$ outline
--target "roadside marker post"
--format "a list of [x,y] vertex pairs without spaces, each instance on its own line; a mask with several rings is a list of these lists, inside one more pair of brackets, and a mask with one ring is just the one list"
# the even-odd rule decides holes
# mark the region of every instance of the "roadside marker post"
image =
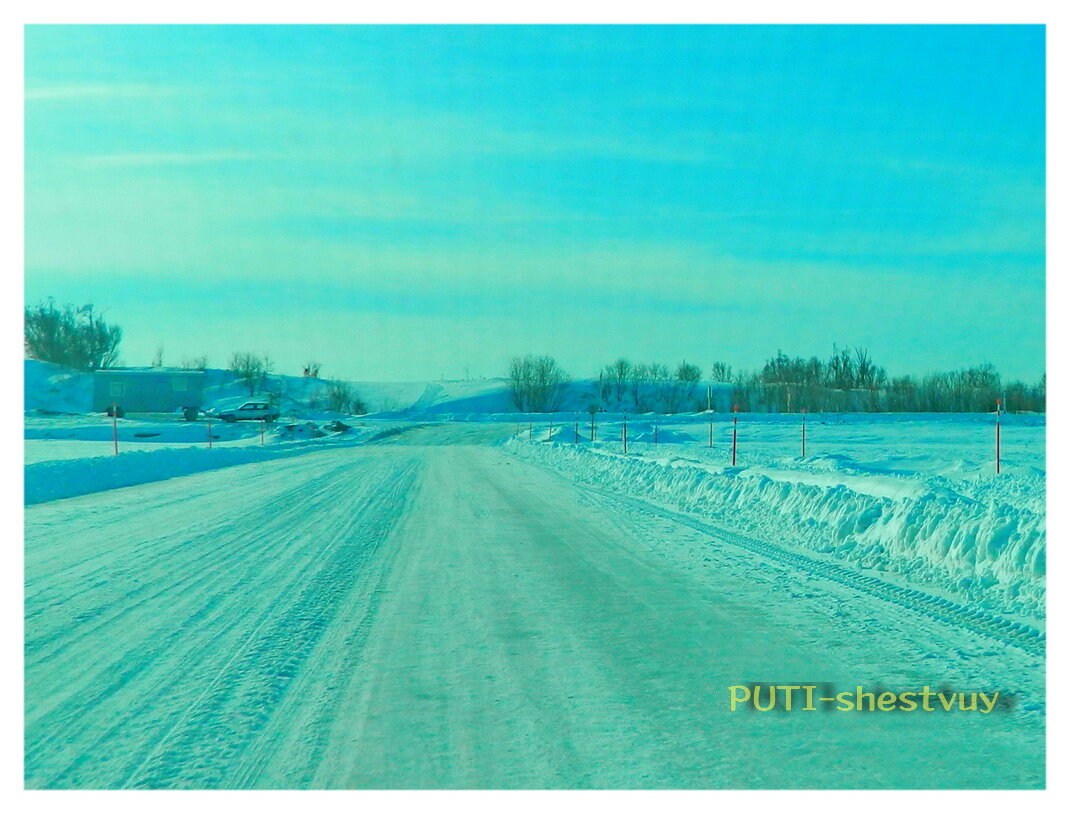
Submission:
[[733,405],[733,426],[732,439],[731,462],[732,467],[736,465],[737,451],[737,436],[738,414],[738,405]]
[[210,419],[207,423],[207,436],[208,448],[211,449],[213,444],[212,443],[212,439],[211,422]]
[[711,416],[709,422],[708,444],[708,448],[713,448],[714,423],[712,415]]
[[578,419],[574,424],[574,439],[573,443],[578,443],[579,439],[579,435],[578,428],[579,424]]
[[549,425],[547,438],[546,441],[552,441],[553,433],[553,428],[554,426],[551,418]]
[[533,422],[529,422],[529,441],[533,441]]
[[653,438],[654,446],[657,447],[658,445],[658,435],[659,427],[657,418],[655,417],[654,423],[654,427]]
[[114,454],[119,455],[118,443],[117,424],[117,403],[113,401],[112,410],[113,438]]
[[995,431],[996,435],[995,440],[995,471],[998,476],[1001,472],[1001,431],[1000,418],[1002,399],[996,399],[996,422]]
[[802,408],[802,442],[801,457],[806,458],[806,408]]
[[622,430],[623,452],[624,455],[627,455],[627,423],[626,414],[622,414]]
[[265,442],[265,431],[266,421],[261,418],[260,441],[261,446],[263,446]]

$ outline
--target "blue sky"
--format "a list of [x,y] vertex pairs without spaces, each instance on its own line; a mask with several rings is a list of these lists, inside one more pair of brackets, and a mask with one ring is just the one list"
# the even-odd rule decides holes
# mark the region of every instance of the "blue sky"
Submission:
[[285,373],[318,358],[326,374],[353,379],[400,380],[501,374],[515,353],[552,353],[577,378],[615,357],[756,367],[773,352],[826,356],[833,344],[864,345],[893,372],[922,372],[992,361],[1008,376],[1034,378],[1044,371],[1044,32],[1042,27],[304,27],[95,27],[28,27],[26,38],[26,298],[94,303],[124,328],[123,361],[145,365],[161,344],[168,364],[203,353],[220,366],[234,349],[268,352]]

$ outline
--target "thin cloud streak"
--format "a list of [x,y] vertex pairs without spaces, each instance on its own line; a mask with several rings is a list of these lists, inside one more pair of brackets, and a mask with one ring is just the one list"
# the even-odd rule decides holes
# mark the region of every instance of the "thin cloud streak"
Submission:
[[171,96],[181,92],[176,87],[148,84],[141,84],[102,83],[98,84],[77,84],[31,87],[25,89],[25,99],[29,101],[54,101],[88,99],[131,98]]

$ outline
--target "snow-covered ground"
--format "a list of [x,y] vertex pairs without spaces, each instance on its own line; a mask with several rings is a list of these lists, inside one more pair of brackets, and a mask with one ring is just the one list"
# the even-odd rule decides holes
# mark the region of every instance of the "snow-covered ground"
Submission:
[[[584,788],[1034,788],[1043,784],[1043,658],[1036,639],[959,614],[929,595],[882,592],[881,581],[853,582],[813,561],[709,525],[691,526],[692,515],[585,484],[507,453],[497,444],[512,432],[500,423],[443,423],[412,427],[373,442],[31,506],[26,515],[26,784],[34,788]],[[728,687],[755,681],[798,683],[805,679],[837,687],[942,688],[1010,692],[1011,707],[994,713],[750,713],[728,709]]]
[[713,443],[710,447],[711,417],[659,420],[657,446],[651,419],[629,420],[629,455],[623,455],[621,422],[601,422],[593,446],[588,425],[563,424],[551,431],[546,423],[530,434],[523,425],[509,448],[520,456],[552,467],[578,480],[668,504],[725,525],[863,569],[876,571],[992,609],[1043,619],[1045,590],[1045,521],[1044,418],[1036,416],[1002,416],[1002,474],[995,474],[993,415],[855,415],[808,416],[806,458],[801,455],[802,416],[739,416],[736,466],[731,465],[732,423],[729,415],[712,416]]
[[[800,415],[739,415],[736,465],[731,465],[731,415],[627,416],[628,455],[621,442],[625,416],[600,414],[593,443],[586,413],[509,414],[500,381],[368,386],[385,408],[372,416],[342,417],[301,406],[317,382],[299,379],[277,425],[211,424],[173,416],[130,416],[117,421],[120,454],[114,455],[111,419],[87,412],[85,377],[28,362],[26,406],[26,778],[31,787],[1035,787],[1043,784],[1045,532],[1044,416],[1004,416],[1002,427],[1003,472],[995,475],[993,415],[810,415],[803,457]],[[903,689],[926,685],[1009,693],[1014,703],[999,715],[751,715],[726,712],[727,686],[755,681],[796,683],[802,680]],[[233,385],[223,384],[211,398],[234,398]]]
[[[511,408],[505,379],[479,379],[473,380],[426,382],[388,382],[366,381],[349,382],[372,414],[390,414],[397,415],[467,413],[483,414],[505,412]],[[35,360],[24,360],[24,408],[27,414],[86,414],[92,410],[92,374],[75,371]],[[280,394],[280,408],[284,418],[303,419],[324,419],[336,416],[310,406],[329,384],[327,380],[285,375],[272,375],[269,387]],[[210,408],[249,398],[249,392],[225,370],[210,369],[205,372],[206,380],[203,407]]]
[[[110,417],[86,416],[27,417],[25,433],[25,501],[26,505],[187,475],[193,473],[259,461],[272,460],[342,446],[353,445],[390,430],[397,422],[352,419],[350,424],[312,421],[263,425],[259,423],[187,422],[175,419],[119,419],[113,428]],[[112,432],[118,435],[118,455]]]

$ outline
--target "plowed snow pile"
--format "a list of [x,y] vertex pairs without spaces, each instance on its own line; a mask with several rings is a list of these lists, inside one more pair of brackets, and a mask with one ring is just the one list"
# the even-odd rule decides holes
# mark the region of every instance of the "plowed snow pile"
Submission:
[[955,479],[934,474],[870,474],[877,468],[862,466],[843,456],[763,461],[762,465],[733,467],[695,459],[694,445],[675,456],[668,446],[636,445],[640,452],[620,455],[620,445],[587,445],[530,442],[514,438],[505,446],[516,455],[553,468],[581,482],[643,498],[695,514],[785,548],[801,549],[857,567],[898,575],[913,584],[997,610],[1043,619],[1045,588],[1044,471],[1025,466],[1020,473]]

